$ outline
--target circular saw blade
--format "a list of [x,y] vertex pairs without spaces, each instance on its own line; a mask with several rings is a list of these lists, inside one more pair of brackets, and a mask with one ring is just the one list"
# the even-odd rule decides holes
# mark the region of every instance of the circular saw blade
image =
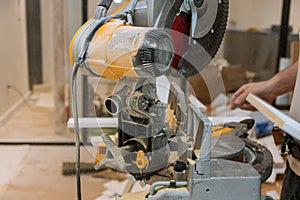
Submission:
[[[178,41],[175,37],[173,39],[175,43],[175,48],[179,49],[180,53],[185,48],[185,52],[180,59],[175,56],[175,59],[173,63],[173,67],[179,70],[185,77],[189,77],[194,75],[198,73],[208,65],[212,59],[216,54],[222,42],[225,32],[227,24],[229,1],[225,0],[220,1],[218,0],[211,0],[207,2],[208,7],[211,7],[217,5],[217,8],[215,8],[203,10],[199,8],[200,11],[193,11],[189,13],[185,12],[182,12],[178,15],[176,17],[172,25],[172,30],[180,32],[185,34],[196,35],[188,41],[184,41],[185,42],[189,42],[190,45],[183,45],[183,41]],[[195,20],[199,23],[203,22],[202,26],[198,26],[198,29],[195,25]],[[211,9],[216,11],[209,13]],[[193,17],[193,12],[197,17]],[[189,31],[186,31],[188,27]],[[208,20],[213,19],[215,20]]]
[[214,1],[218,1],[218,9],[216,17],[211,28],[207,33],[207,34],[197,39],[196,39],[204,48],[209,54],[212,58],[215,56],[222,42],[225,32],[227,24],[228,14],[229,4],[229,0],[212,0]]

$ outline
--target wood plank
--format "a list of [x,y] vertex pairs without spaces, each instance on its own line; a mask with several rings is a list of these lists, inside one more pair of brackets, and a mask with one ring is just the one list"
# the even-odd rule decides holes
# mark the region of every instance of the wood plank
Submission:
[[300,124],[296,121],[288,116],[284,114],[279,110],[269,104],[263,100],[256,96],[252,94],[249,94],[246,100],[251,104],[264,115],[277,126],[279,127],[298,140],[300,140],[300,132],[299,134],[300,128]]
[[[290,53],[290,57],[291,63],[294,63],[298,61],[299,57],[299,41],[293,41],[292,43],[291,41]],[[289,98],[290,102],[289,103],[291,104],[293,96],[293,92],[290,92],[290,100]]]
[[67,54],[66,56],[67,49],[66,45],[67,41],[66,36],[66,0],[52,0],[53,24],[54,51],[54,79],[53,83],[54,85],[53,90],[54,88],[55,116],[55,133],[61,135],[66,134],[66,126],[67,116],[65,108],[65,88],[66,78]]
[[0,158],[1,162],[0,171],[0,178],[1,176],[0,183],[0,198],[1,200],[8,187],[11,181],[19,174],[23,167],[22,163],[28,152],[30,148],[27,144],[23,146],[0,146]]
[[[40,200],[38,199],[49,200],[59,199],[68,200],[72,200],[76,199],[76,195],[75,176],[62,176],[62,162],[75,161],[75,147],[61,146],[55,146],[51,147],[47,146],[31,146],[21,164],[21,169],[19,172],[10,182],[2,197],[0,197],[1,200]],[[84,200],[89,199],[96,199],[96,197],[101,196],[103,191],[104,185],[108,180],[95,178],[90,175],[82,175],[82,187],[83,185],[82,195]],[[91,149],[89,150],[85,147],[81,147],[81,162],[94,162],[94,156]],[[0,171],[6,172],[12,170],[15,174],[16,172],[13,167],[8,167],[1,162]],[[3,153],[10,154],[12,155],[12,159],[18,157],[14,151],[7,152],[3,151]]]
[[298,61],[299,57],[299,42],[297,41],[293,41],[292,43],[291,41],[290,55],[291,63],[294,63]]

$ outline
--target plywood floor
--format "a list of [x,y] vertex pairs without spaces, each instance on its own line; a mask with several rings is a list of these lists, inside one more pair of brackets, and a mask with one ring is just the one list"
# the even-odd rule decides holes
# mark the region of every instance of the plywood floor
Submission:
[[29,107],[24,105],[14,113],[10,120],[0,126],[0,142],[24,142],[29,141],[34,142],[49,142],[53,141],[58,142],[66,142],[73,141],[74,139],[73,133],[72,133],[66,129],[66,133],[62,135],[55,134],[54,127],[55,120],[54,119],[54,109],[44,109]]
[[[76,189],[75,176],[62,176],[62,162],[75,162],[75,148],[72,146],[39,146],[19,145],[15,146],[7,145],[0,145],[0,200],[17,200],[22,199],[27,200],[38,200],[43,199],[48,200],[67,199],[75,200]],[[65,135],[56,135],[54,131],[54,113],[53,109],[38,109],[24,105],[15,112],[10,120],[0,126],[0,143],[9,142],[70,142],[74,141],[74,137],[73,133],[66,131]],[[90,175],[82,175],[82,191],[84,199],[95,199],[101,196],[103,185],[107,180],[94,178]],[[82,146],[82,161],[87,162],[93,162],[95,158]]]
[[[54,146],[51,147],[47,146],[23,146],[25,152],[20,157],[15,153],[20,151],[20,146],[0,146],[0,151],[5,151],[7,155],[11,155],[10,159],[1,159],[0,172],[10,175],[6,176],[5,175],[6,181],[2,181],[2,186],[0,183],[0,200],[17,200],[21,199],[40,200],[40,199],[51,200],[61,199],[68,200],[72,200],[76,199],[76,191],[75,176],[62,176],[62,162],[74,161],[75,157],[75,151],[74,147]],[[94,178],[90,175],[82,175],[82,187],[84,200],[85,199],[93,200],[102,195],[103,184],[108,180]],[[82,160],[85,161],[90,162],[92,159],[86,150],[82,149]]]

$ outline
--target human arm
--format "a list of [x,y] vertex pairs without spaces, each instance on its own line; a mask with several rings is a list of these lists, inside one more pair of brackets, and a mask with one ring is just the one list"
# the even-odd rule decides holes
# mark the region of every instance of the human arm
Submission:
[[246,101],[247,96],[251,93],[256,95],[268,102],[272,103],[276,97],[280,95],[293,90],[295,86],[298,68],[298,61],[286,69],[280,72],[267,81],[265,81],[254,83],[245,84],[234,93],[230,101],[230,108],[233,109],[237,107],[248,110],[255,110],[253,106]]

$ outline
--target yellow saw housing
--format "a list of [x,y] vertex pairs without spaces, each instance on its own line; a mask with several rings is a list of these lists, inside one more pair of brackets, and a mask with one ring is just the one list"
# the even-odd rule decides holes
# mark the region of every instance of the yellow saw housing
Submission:
[[[124,20],[117,20],[113,19],[103,25],[96,31],[88,47],[84,62],[81,64],[80,68],[83,74],[103,77],[112,80],[117,80],[123,77],[156,77],[165,74],[168,70],[172,62],[174,51],[173,42],[168,32],[161,29],[137,27],[126,24]],[[78,56],[85,41],[86,36],[90,33],[93,21],[93,19],[91,19],[77,31],[72,40],[70,47],[70,60],[73,65]]]

